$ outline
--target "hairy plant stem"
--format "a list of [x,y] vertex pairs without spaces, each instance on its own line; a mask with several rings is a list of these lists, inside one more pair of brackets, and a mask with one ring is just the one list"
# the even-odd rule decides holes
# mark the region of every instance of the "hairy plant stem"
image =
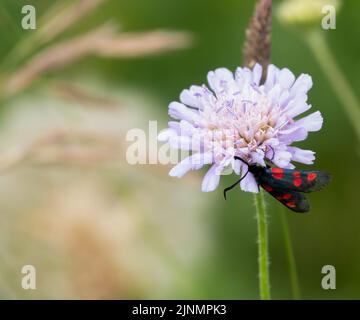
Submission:
[[265,202],[263,191],[261,189],[259,193],[254,195],[255,199],[256,217],[257,221],[258,233],[258,246],[259,280],[260,300],[270,300],[270,291],[269,268],[268,245],[268,239],[266,207]]

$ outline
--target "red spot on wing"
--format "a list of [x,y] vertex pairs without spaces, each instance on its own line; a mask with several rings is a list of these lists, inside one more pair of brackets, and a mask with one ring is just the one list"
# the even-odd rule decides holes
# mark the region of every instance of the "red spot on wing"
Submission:
[[290,202],[286,202],[286,205],[291,208],[295,208],[296,206],[295,202],[293,201],[288,201]]
[[315,173],[310,173],[307,175],[307,179],[309,182],[312,181],[317,178],[317,174]]
[[301,176],[301,172],[299,171],[295,171],[294,173],[293,171],[293,176],[296,178],[300,178]]
[[297,187],[301,186],[302,182],[302,179],[300,178],[296,178],[293,180],[293,184],[296,188]]
[[279,195],[275,196],[276,199],[280,201],[283,200],[288,200],[292,198],[292,195],[290,194],[282,194],[284,195]]
[[279,179],[283,179],[284,175],[284,170],[280,168],[272,168],[271,170],[273,178],[281,180]]
[[266,185],[262,185],[263,188],[268,192],[274,191],[272,190],[274,189],[270,186]]

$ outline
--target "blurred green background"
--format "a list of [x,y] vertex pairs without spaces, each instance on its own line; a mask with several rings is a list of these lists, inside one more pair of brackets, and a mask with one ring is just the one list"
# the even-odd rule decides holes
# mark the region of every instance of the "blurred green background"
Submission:
[[[247,0],[134,0],[130,1],[108,0],[82,16],[74,14],[74,23],[56,35],[43,40],[59,27],[55,24],[39,36],[34,34],[68,8],[76,2],[35,0],[38,30],[22,30],[21,25],[21,8],[30,1],[2,0],[0,6],[0,99],[0,299],[65,298],[145,298],[258,299],[256,225],[252,194],[234,191],[227,202],[223,200],[222,189],[233,181],[235,177],[223,177],[220,188],[211,193],[201,193],[201,178],[204,172],[192,172],[180,180],[168,177],[169,167],[159,165],[131,166],[125,162],[126,130],[137,127],[147,130],[148,120],[159,120],[159,129],[166,128],[168,103],[177,99],[181,90],[193,84],[205,84],[207,72],[220,66],[233,70],[242,63],[242,43],[255,1]],[[342,105],[306,44],[296,30],[283,25],[273,18],[273,34],[272,62],[280,67],[288,67],[297,75],[308,72],[313,78],[314,84],[309,99],[315,110],[320,110],[325,120],[323,130],[312,135],[300,145],[317,153],[316,168],[328,170],[333,176],[333,182],[321,192],[310,195],[312,209],[310,215],[299,215],[287,211],[303,299],[360,299],[360,210],[357,202],[359,174],[359,144],[346,116]],[[118,26],[117,35],[158,30],[185,31],[193,40],[182,48],[167,50],[166,46],[156,54],[141,54],[131,53],[126,56],[86,54],[70,63],[55,67],[47,65],[37,74],[30,68],[46,58],[36,56],[57,46],[60,51],[64,42],[87,33],[108,21]],[[356,93],[360,87],[360,33],[359,22],[360,1],[344,1],[337,15],[337,30],[324,31],[337,62]],[[280,206],[268,197],[269,216],[270,268],[272,297],[276,299],[291,299],[291,288],[280,217]],[[37,290],[21,290],[21,267],[27,264],[35,265],[37,272]],[[321,286],[321,267],[330,264],[337,268],[337,290],[323,290]],[[25,86],[20,86],[22,77],[29,77]],[[72,15],[67,13],[58,22]],[[67,53],[75,44],[64,49]]]

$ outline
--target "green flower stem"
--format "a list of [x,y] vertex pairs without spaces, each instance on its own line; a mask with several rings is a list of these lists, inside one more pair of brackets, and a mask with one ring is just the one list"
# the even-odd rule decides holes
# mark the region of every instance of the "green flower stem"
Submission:
[[360,105],[358,99],[350,86],[341,70],[337,64],[335,59],[325,38],[324,32],[321,30],[314,30],[307,34],[305,38],[321,68],[327,77],[334,91],[342,104],[347,115],[356,133],[358,139],[360,142]]
[[269,269],[268,246],[268,235],[267,226],[266,207],[265,202],[264,195],[262,191],[260,191],[259,194],[255,194],[255,201],[256,215],[258,231],[258,245],[259,267],[259,278],[260,296],[261,300],[270,300],[270,290]]
[[290,276],[291,287],[293,299],[297,300],[301,299],[300,287],[299,286],[298,276],[295,258],[293,250],[292,242],[290,234],[290,232],[287,220],[286,215],[283,208],[280,208],[280,211],[283,233],[285,248],[286,253],[288,261],[288,264]]

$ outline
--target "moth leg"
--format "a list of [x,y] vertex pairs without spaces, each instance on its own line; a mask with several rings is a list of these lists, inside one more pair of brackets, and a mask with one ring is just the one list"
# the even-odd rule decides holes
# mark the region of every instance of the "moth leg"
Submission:
[[275,152],[273,147],[269,145],[266,146],[272,150],[272,158],[269,160],[272,162],[275,156]]

